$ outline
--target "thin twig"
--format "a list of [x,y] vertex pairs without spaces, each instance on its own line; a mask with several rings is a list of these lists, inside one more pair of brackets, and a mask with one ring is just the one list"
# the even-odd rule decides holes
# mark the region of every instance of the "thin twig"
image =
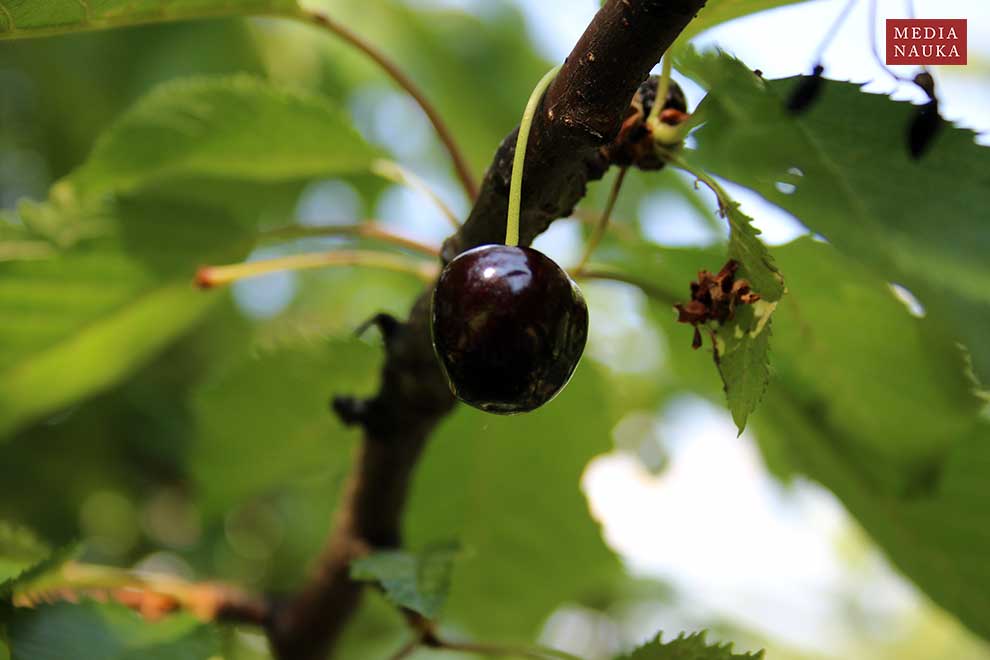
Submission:
[[407,186],[423,194],[433,202],[449,222],[455,230],[461,225],[460,221],[452,210],[423,179],[394,161],[379,159],[373,162],[370,169],[375,175],[398,184]]
[[661,152],[664,160],[682,170],[686,171],[708,187],[716,196],[718,202],[720,214],[724,215],[728,213],[733,203],[731,197],[714,178],[702,169],[693,165],[674,152],[667,150]]
[[881,56],[877,47],[876,26],[877,13],[878,9],[876,0],[870,0],[868,28],[869,32],[869,40],[872,54],[877,64],[889,75],[899,82],[912,82],[911,79],[900,75],[888,66]]
[[251,261],[221,266],[207,266],[199,269],[195,277],[196,284],[202,288],[212,288],[229,284],[244,279],[281,271],[310,269],[337,266],[361,266],[412,274],[427,282],[431,282],[439,270],[435,264],[391,253],[369,250],[338,250],[333,251],[292,255],[270,259]]
[[672,305],[683,300],[683,298],[650,282],[645,281],[634,276],[614,270],[606,266],[599,266],[593,265],[572,273],[576,279],[586,279],[614,281],[632,285],[642,290],[645,295],[659,302]]
[[[571,217],[582,224],[588,225],[593,229],[600,221],[602,213],[580,207],[572,210]],[[617,220],[616,222],[610,222],[609,231],[624,239],[634,239],[639,235],[629,227],[626,222]]]
[[[908,18],[912,19],[916,19],[916,13],[915,9],[914,0],[906,0],[906,5],[908,14]],[[921,70],[931,75],[931,71],[926,63],[920,65]]]
[[294,225],[282,227],[262,232],[258,239],[262,241],[283,241],[307,238],[345,236],[365,238],[390,244],[432,257],[439,257],[439,248],[394,234],[373,222],[363,222],[358,224],[346,225],[331,225],[309,226]]
[[397,65],[374,46],[352,31],[320,11],[301,8],[290,15],[298,19],[328,30],[359,50],[371,59],[416,101],[433,126],[439,138],[451,157],[455,172],[470,200],[476,200],[478,193],[478,188],[464,155],[446,124],[423,92]]
[[76,601],[83,597],[115,601],[139,612],[148,619],[156,619],[177,609],[186,610],[202,621],[226,621],[264,625],[270,614],[269,603],[262,597],[256,596],[232,585],[216,582],[192,582],[172,576],[76,562],[70,562],[57,571],[30,584],[14,595],[14,605],[20,607],[32,607],[41,602]]
[[413,654],[420,646],[420,639],[412,639],[400,648],[389,660],[402,660]]
[[838,32],[839,29],[846,19],[857,0],[848,0],[846,4],[836,19],[831,25],[829,29],[816,51],[814,59],[814,63],[820,63],[825,51]]
[[576,268],[579,273],[589,260],[592,254],[600,243],[606,232],[611,215],[617,199],[628,168],[623,166],[619,170],[612,187],[605,207],[602,212],[598,222],[594,227],[593,232],[586,245],[585,251]]

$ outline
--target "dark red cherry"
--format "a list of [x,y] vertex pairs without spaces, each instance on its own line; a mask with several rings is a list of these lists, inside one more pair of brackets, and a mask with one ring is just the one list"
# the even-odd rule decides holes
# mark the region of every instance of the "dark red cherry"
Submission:
[[582,354],[587,339],[588,319],[587,306],[577,284],[552,260],[533,248],[486,245],[462,253],[448,264],[441,273],[432,301],[432,335],[434,348],[453,392],[460,400],[488,412],[510,414],[530,411],[551,400],[568,382]]

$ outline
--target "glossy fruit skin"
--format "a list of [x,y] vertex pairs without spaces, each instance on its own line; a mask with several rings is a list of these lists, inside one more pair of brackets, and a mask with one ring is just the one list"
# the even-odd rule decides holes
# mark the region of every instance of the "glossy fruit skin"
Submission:
[[569,380],[583,352],[587,338],[588,310],[579,288],[555,262],[534,248],[486,245],[462,253],[448,264],[441,273],[432,301],[432,336],[434,349],[453,393],[466,403],[491,413],[512,414],[530,411],[546,403],[559,393]]

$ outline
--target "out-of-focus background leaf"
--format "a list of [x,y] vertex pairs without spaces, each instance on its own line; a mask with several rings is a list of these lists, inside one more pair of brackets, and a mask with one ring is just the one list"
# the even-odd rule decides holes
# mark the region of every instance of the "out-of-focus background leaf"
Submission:
[[185,658],[192,660],[209,660],[221,650],[219,633],[184,614],[169,617],[163,621],[152,623],[143,620],[140,615],[121,606],[85,602],[78,604],[62,603],[40,607],[36,612],[19,612],[7,626],[14,660],[28,659],[53,660],[71,657],[83,660],[121,660]]
[[354,561],[351,567],[351,577],[380,585],[388,599],[395,604],[418,613],[430,619],[438,618],[448,595],[454,563],[458,553],[458,545],[451,543],[434,543],[415,553],[400,550],[380,551]]
[[[245,234],[222,210],[161,200],[123,200],[68,223],[93,223],[92,238],[84,238],[71,247],[37,259],[16,260],[0,264],[0,300],[7,314],[0,333],[0,430],[6,435],[24,424],[114,384],[190,327],[213,302],[190,287],[190,273],[201,263],[244,255]],[[40,214],[48,209],[29,209]]]
[[[644,282],[653,296],[615,282],[583,281],[593,321],[586,359],[561,397],[536,414],[505,419],[459,408],[438,430],[417,473],[405,528],[410,549],[456,538],[460,546],[440,629],[456,638],[540,640],[590,659],[614,657],[661,630],[699,630],[776,658],[986,658],[988,632],[986,406],[973,375],[986,382],[985,254],[986,152],[967,132],[944,127],[926,160],[910,162],[902,140],[910,106],[829,82],[820,103],[796,120],[780,110],[794,79],[760,82],[748,69],[766,64],[680,50],[677,63],[693,106],[711,88],[689,156],[720,177],[761,229],[782,208],[792,213],[788,240],[764,230],[788,291],[773,314],[768,389],[737,440],[710,347],[691,351],[691,327],[674,323],[671,302],[685,300],[698,269],[717,271],[728,255],[727,231],[710,194],[676,171],[629,174],[596,265]],[[190,286],[197,266],[339,247],[340,238],[272,242],[262,232],[296,223],[311,227],[374,220],[419,240],[438,244],[450,229],[428,202],[362,171],[380,153],[415,169],[462,215],[469,206],[420,110],[361,55],[313,28],[275,19],[227,19],[0,43],[0,518],[31,529],[46,542],[0,543],[0,576],[19,573],[52,548],[83,539],[81,560],[241,583],[251,589],[283,591],[298,586],[330,525],[356,436],[328,412],[332,394],[373,392],[383,351],[375,332],[354,339],[354,328],[379,311],[403,315],[422,287],[413,276],[345,269],[272,276],[205,294]],[[536,79],[567,52],[550,46],[569,18],[598,4],[465,2],[466,12],[437,1],[316,3],[399,61],[446,117],[479,175],[513,126]],[[183,616],[151,624],[115,606],[89,601],[1,613],[0,634],[15,657],[268,658],[257,630],[199,625]],[[401,615],[380,595],[370,594],[341,644],[341,658],[387,658],[408,638]],[[19,30],[10,36],[83,30],[83,3],[1,1]],[[592,184],[574,219],[557,222],[538,245],[567,266],[574,263],[610,184]],[[790,3],[711,1],[690,29],[697,34],[748,13]],[[151,3],[90,3],[91,19],[147,22]],[[787,8],[810,53],[825,22],[800,19],[820,2]],[[248,2],[237,11],[277,7],[273,2]],[[786,75],[808,70],[805,62],[789,61]]]
[[[422,543],[454,534],[463,546],[463,557],[455,566],[448,618],[488,636],[515,639],[529,637],[560,602],[569,601],[596,604],[614,597],[610,585],[620,575],[617,561],[604,544],[579,490],[574,488],[589,458],[608,450],[609,406],[600,376],[590,367],[582,367],[555,405],[522,417],[495,417],[464,408],[445,422],[431,443],[417,475],[407,523],[411,543]],[[584,410],[593,401],[597,410]]]
[[294,0],[239,0],[235,3],[212,0],[170,0],[163,2],[156,0],[107,0],[74,2],[62,0],[7,0],[0,8],[2,23],[0,38],[24,38],[71,33],[77,31],[123,27],[161,21],[284,12],[293,10],[297,5]]

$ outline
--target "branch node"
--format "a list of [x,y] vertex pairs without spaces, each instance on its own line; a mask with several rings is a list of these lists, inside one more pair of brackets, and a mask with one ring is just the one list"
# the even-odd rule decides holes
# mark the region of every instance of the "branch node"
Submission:
[[388,313],[378,313],[359,325],[355,331],[355,336],[361,337],[366,331],[372,327],[376,327],[381,332],[387,351],[404,323]]
[[331,401],[330,407],[344,425],[348,426],[363,425],[367,417],[368,406],[366,401],[353,396],[334,396]]

